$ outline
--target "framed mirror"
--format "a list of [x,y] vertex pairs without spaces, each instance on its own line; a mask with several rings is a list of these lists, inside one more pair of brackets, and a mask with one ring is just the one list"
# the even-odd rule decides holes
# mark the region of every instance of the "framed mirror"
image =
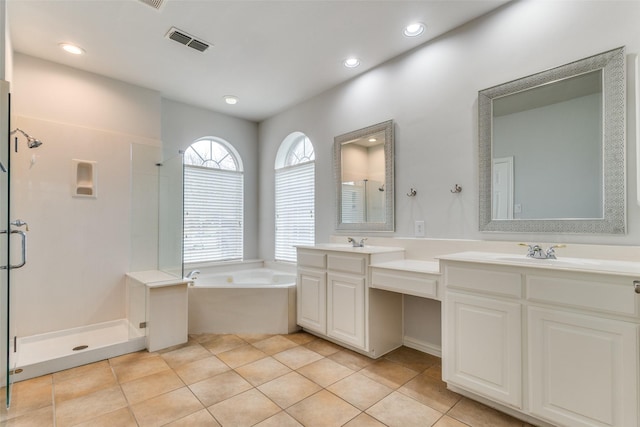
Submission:
[[479,119],[479,163],[480,179],[479,210],[481,231],[621,234],[626,232],[625,205],[625,63],[624,48],[619,48],[546,71],[480,91],[478,97]]
[[391,120],[338,136],[334,138],[334,169],[336,186],[337,230],[369,231],[394,231],[394,122]]

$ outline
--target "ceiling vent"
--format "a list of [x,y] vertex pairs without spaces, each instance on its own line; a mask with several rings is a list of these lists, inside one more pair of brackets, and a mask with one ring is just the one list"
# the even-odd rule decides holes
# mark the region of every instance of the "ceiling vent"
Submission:
[[167,0],[139,0],[140,2],[152,7],[157,10],[161,10],[166,1]]
[[210,46],[210,44],[201,40],[199,40],[185,32],[174,27],[172,27],[165,36],[170,39],[192,48],[198,51],[203,52],[207,50]]

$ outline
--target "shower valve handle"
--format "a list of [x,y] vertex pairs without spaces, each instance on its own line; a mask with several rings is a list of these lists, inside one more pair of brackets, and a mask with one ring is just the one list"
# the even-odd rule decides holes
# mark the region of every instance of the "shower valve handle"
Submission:
[[25,230],[28,232],[29,230],[28,224],[26,222],[19,219],[14,220],[16,221],[11,222],[11,225],[18,227],[26,226]]

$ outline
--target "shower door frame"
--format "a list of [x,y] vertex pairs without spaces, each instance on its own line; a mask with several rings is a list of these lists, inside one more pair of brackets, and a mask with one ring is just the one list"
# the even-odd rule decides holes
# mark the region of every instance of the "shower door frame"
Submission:
[[11,258],[10,243],[11,230],[10,219],[10,134],[10,106],[9,83],[5,81],[0,81],[0,162],[2,166],[0,170],[0,265],[0,319],[1,348],[0,363],[2,367],[2,387],[5,387],[5,399],[6,407],[10,407],[11,397],[11,384],[12,360],[11,355],[13,347],[11,335],[11,311],[10,262]]

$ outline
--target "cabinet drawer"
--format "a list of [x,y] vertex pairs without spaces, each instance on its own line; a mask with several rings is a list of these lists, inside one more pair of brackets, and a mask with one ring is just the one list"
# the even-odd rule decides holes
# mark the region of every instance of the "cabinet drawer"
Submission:
[[316,251],[298,250],[297,255],[297,264],[300,266],[318,268],[323,270],[326,266],[326,253],[324,252]]
[[436,278],[428,276],[424,274],[407,272],[403,272],[391,270],[381,270],[372,268],[372,276],[371,287],[406,294],[433,299],[437,299],[438,293],[437,289],[438,281]]
[[526,296],[528,300],[590,309],[602,312],[632,316],[638,316],[637,300],[631,280],[627,282],[603,277],[601,281],[590,278],[572,278],[530,275],[526,276]]
[[330,253],[327,256],[327,266],[328,270],[338,271],[364,275],[366,272],[366,259],[364,256],[358,255],[336,254]]
[[491,270],[479,268],[445,265],[445,272],[447,279],[447,287],[462,289],[478,292],[484,292],[497,295],[520,298],[522,294],[522,279],[520,273],[508,271]]

